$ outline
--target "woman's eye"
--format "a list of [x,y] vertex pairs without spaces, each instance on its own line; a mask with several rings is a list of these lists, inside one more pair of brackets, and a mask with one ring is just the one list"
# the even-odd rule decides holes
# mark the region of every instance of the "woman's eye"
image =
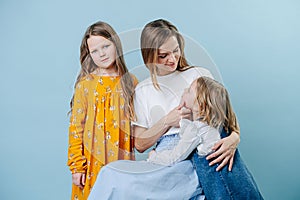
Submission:
[[161,59],[166,58],[167,55],[165,54],[161,55],[159,55],[159,58],[163,58]]
[[176,53],[180,50],[178,48],[174,50],[173,53]]
[[111,45],[104,45],[103,49],[104,48],[107,48]]
[[93,54],[97,53],[97,51],[95,50],[90,53]]

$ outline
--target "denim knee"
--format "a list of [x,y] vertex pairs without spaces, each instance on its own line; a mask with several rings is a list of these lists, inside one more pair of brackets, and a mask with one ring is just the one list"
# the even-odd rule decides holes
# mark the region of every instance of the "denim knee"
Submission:
[[242,160],[238,151],[238,149],[235,154],[233,168],[231,172],[228,171],[228,165],[227,165],[217,172],[216,169],[218,164],[213,166],[209,166],[209,161],[207,161],[205,157],[201,157],[195,152],[191,159],[194,167],[196,171],[201,185],[203,189],[205,195],[207,199],[220,199],[224,200],[229,199],[248,199],[250,200],[263,199],[253,178],[251,174]]

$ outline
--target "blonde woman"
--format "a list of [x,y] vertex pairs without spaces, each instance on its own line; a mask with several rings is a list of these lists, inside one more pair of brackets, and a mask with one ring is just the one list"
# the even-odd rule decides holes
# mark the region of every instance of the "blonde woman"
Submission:
[[[171,138],[178,141],[179,122],[181,118],[191,118],[191,111],[180,104],[180,100],[185,88],[189,87],[192,82],[199,77],[204,76],[213,78],[211,74],[207,69],[200,67],[193,67],[188,64],[185,58],[184,49],[184,40],[182,36],[174,25],[166,20],[160,19],[148,23],[143,29],[141,37],[141,49],[144,62],[151,74],[151,78],[143,81],[136,86],[134,104],[137,120],[134,122],[135,146],[138,151],[143,152],[158,142],[158,147]],[[221,169],[228,163],[230,169],[232,168],[234,153],[239,141],[239,128],[231,133],[228,137],[224,138],[213,148],[218,150],[209,156],[208,159],[215,158],[210,164],[213,165],[218,163],[217,171]]]
[[217,172],[215,166],[207,171],[203,170],[203,164],[199,160],[213,152],[212,148],[221,138],[220,133],[224,127],[227,133],[231,130],[238,131],[238,126],[235,114],[232,108],[227,90],[219,83],[207,77],[200,77],[192,83],[190,87],[186,89],[182,97],[182,101],[186,108],[192,110],[193,122],[187,119],[180,120],[180,139],[177,145],[170,150],[164,150],[159,152],[155,151],[151,151],[148,161],[153,163],[170,166],[175,164],[185,159],[196,149],[198,155],[193,157],[194,166],[196,166],[198,177],[202,177],[206,176],[207,178],[198,179],[204,191],[205,197],[209,199],[263,199],[254,179],[242,160],[237,150],[235,153],[234,164],[231,172],[226,169]]
[[71,103],[71,114],[69,132],[68,165],[72,174],[72,195],[71,199],[78,200],[86,200],[101,168],[108,163],[120,159],[133,159],[133,140],[130,131],[130,118],[134,118],[133,105],[133,100],[132,98],[137,80],[133,75],[129,74],[124,61],[121,43],[119,37],[111,26],[104,22],[97,22],[88,27],[83,37],[80,49],[80,57],[81,69],[75,84],[75,91]]

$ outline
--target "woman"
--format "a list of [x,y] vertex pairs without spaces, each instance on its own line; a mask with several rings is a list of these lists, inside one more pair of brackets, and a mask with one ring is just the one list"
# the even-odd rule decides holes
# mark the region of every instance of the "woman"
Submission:
[[[161,19],[148,23],[142,31],[141,40],[141,46],[143,59],[151,74],[151,81],[148,79],[140,83],[136,88],[135,99],[134,103],[137,120],[134,124],[135,145],[136,149],[141,153],[156,143],[162,135],[172,135],[168,137],[176,137],[178,132],[178,127],[180,118],[190,118],[191,111],[186,109],[182,109],[183,105],[178,106],[180,102],[180,98],[185,88],[189,87],[193,80],[201,76],[205,76],[212,77],[209,71],[203,68],[197,67],[190,67],[187,62],[184,55],[184,39],[175,26],[166,20]],[[239,142],[239,133],[233,132],[229,137],[225,138],[215,145],[214,150],[218,150],[213,154],[206,158],[209,159],[218,157],[209,164],[212,165],[221,162],[216,170],[222,169],[229,161],[229,171],[232,167],[235,149]]]
[[[151,77],[138,84],[135,90],[134,105],[135,109],[136,119],[133,123],[134,125],[135,147],[139,152],[143,152],[157,143],[156,151],[160,151],[170,147],[170,141],[176,146],[178,139],[178,128],[180,119],[183,118],[191,119],[191,110],[184,108],[184,105],[179,105],[181,96],[184,90],[196,79],[201,76],[205,76],[212,77],[209,71],[203,68],[197,67],[190,67],[184,57],[184,41],[182,36],[178,32],[176,27],[166,20],[156,20],[147,24],[142,31],[141,40],[141,48],[144,62],[149,70]],[[187,199],[198,198],[202,190],[199,184],[197,174],[190,160],[185,160],[171,167],[167,167],[153,164],[145,161],[117,161],[109,164],[103,168],[98,177],[89,199],[96,199],[100,197],[107,199]],[[212,164],[221,162],[218,168],[219,170],[229,162],[231,168],[233,161],[233,157],[236,147],[239,142],[239,137],[238,133],[233,132],[226,138],[221,140],[214,148],[218,150],[208,158],[218,157],[210,163]]]

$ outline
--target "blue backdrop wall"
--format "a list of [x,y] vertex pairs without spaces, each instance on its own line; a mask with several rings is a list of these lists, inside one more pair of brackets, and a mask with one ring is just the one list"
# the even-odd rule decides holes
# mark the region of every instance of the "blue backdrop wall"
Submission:
[[[29,1],[0,0],[0,53],[1,57],[0,102],[0,118],[1,130],[0,151],[1,157],[0,174],[1,180],[0,199],[69,199],[71,188],[71,176],[66,165],[67,153],[69,101],[72,95],[75,77],[79,69],[79,46],[84,32],[90,24],[100,20],[110,23],[118,33],[142,28],[147,22],[159,18],[164,18],[174,23],[182,33],[203,46],[217,65],[225,85],[228,89],[241,126],[241,142],[239,146],[242,156],[256,179],[265,199],[300,199],[299,149],[300,133],[296,127],[299,122],[300,103],[300,54],[300,28],[299,24],[300,14],[300,2],[295,0],[282,1],[278,0],[214,1],[166,1],[155,0],[141,3],[141,1],[61,1],[55,0],[49,1],[27,0]],[[126,57],[127,62],[131,68],[142,63],[141,55],[137,52]],[[130,39],[138,44],[139,37]]]

